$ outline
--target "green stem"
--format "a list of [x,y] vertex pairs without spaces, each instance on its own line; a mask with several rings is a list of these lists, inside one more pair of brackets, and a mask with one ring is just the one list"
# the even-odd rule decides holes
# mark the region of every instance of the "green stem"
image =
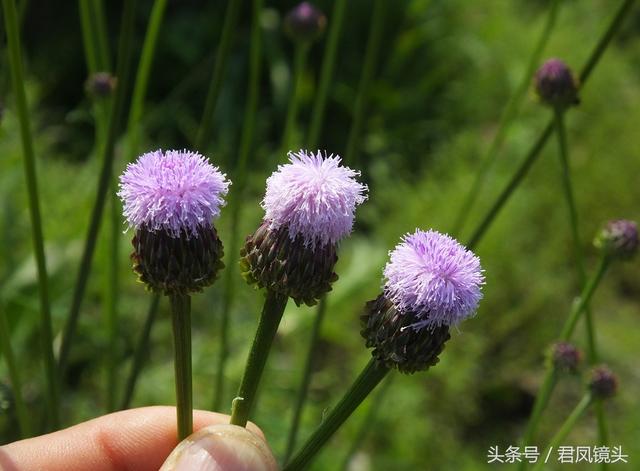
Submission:
[[119,292],[118,257],[120,246],[121,211],[115,189],[117,185],[112,181],[112,191],[110,191],[109,232],[109,258],[107,262],[107,292],[105,309],[106,313],[107,350],[106,355],[107,368],[106,377],[107,397],[106,406],[108,412],[115,411],[116,402],[118,359],[117,351],[118,341],[118,296]]
[[346,0],[335,0],[332,12],[326,47],[321,68],[320,78],[311,116],[311,120],[307,142],[308,147],[311,151],[316,148],[323,122],[324,117],[329,86],[331,84],[336,61],[336,53],[344,21],[344,16]]
[[[554,367],[550,367],[544,379],[541,387],[536,396],[531,415],[520,443],[521,447],[530,446],[540,422],[544,410],[550,398],[558,379],[558,375],[556,370]],[[525,471],[527,462],[525,461],[520,462],[518,467],[519,471]]]
[[230,0],[227,7],[219,45],[212,76],[206,98],[204,110],[196,138],[195,147],[204,153],[204,147],[212,131],[213,116],[216,108],[217,101],[222,85],[224,73],[232,42],[232,38],[236,28],[241,4],[241,0]]
[[375,70],[379,53],[384,25],[386,7],[388,2],[385,0],[375,0],[374,2],[370,29],[360,80],[354,105],[354,113],[352,119],[352,124],[347,142],[344,160],[347,163],[355,165],[360,137],[362,130],[365,109],[369,94],[370,83]]
[[91,15],[91,6],[89,0],[80,0],[78,3],[83,43],[88,70],[93,73],[99,70],[96,41],[92,24]]
[[[247,99],[244,112],[245,118],[241,136],[239,155],[234,172],[234,181],[235,193],[229,196],[229,208],[231,216],[231,250],[228,257],[235,257],[237,253],[237,241],[239,237],[239,223],[244,202],[243,194],[247,175],[247,162],[253,147],[259,97],[259,88],[261,77],[262,43],[260,22],[263,0],[253,0],[252,9],[252,21],[250,42],[251,46],[249,61]],[[229,318],[234,298],[235,290],[231,285],[234,281],[232,274],[232,267],[236,268],[236,264],[232,264],[226,271],[220,327],[220,354],[218,359],[214,392],[214,410],[219,410],[223,396],[223,383],[228,354],[228,336]]]
[[[609,263],[609,258],[605,255],[603,255],[596,271],[585,285],[579,298],[574,302],[569,316],[566,320],[560,336],[560,341],[569,341],[581,314],[589,303],[607,268]],[[534,407],[524,434],[522,442],[523,446],[530,445],[531,441],[534,437],[540,418],[546,407],[556,383],[556,372],[554,367],[551,363],[548,367],[544,377],[541,389],[535,400]],[[519,469],[524,469],[522,464]]]
[[131,102],[126,131],[128,140],[126,161],[129,162],[134,158],[138,150],[139,144],[140,132],[139,128],[144,108],[144,102],[148,86],[150,72],[153,62],[159,32],[162,24],[167,3],[167,0],[155,0],[150,16],[139,62]]
[[[542,133],[529,152],[527,156],[521,164],[480,223],[470,238],[467,246],[471,249],[475,247],[513,192],[519,185],[524,178],[544,147],[553,130],[553,119],[545,128]],[[609,25],[591,53],[579,76],[580,83],[583,89],[592,72],[626,16],[635,0],[625,0],[614,15]]]
[[118,64],[116,70],[120,85],[116,90],[112,114],[110,113],[107,139],[103,150],[102,167],[100,172],[95,203],[92,211],[91,218],[79,269],[72,297],[72,302],[65,327],[60,351],[59,364],[60,370],[65,373],[68,362],[69,352],[75,335],[81,304],[83,299],[90,270],[107,194],[111,181],[115,142],[117,138],[123,116],[126,93],[126,86],[129,76],[129,68],[133,49],[131,45],[135,22],[135,10],[136,0],[132,0],[125,3],[122,15],[122,30],[118,50]]
[[136,384],[149,350],[149,341],[152,328],[157,316],[160,298],[160,295],[154,294],[152,297],[143,328],[137,341],[133,357],[129,374],[127,379],[123,398],[120,406],[120,410],[129,409],[135,389]]
[[289,297],[267,290],[266,298],[254,340],[247,361],[244,373],[238,393],[232,404],[231,424],[245,427],[251,413],[254,400],[272,343],[275,336]]
[[284,466],[283,471],[297,471],[305,468],[335,432],[339,428],[386,375],[390,369],[378,364],[375,359],[371,359],[351,387],[334,408],[324,419],[320,425],[289,463]]
[[22,142],[25,177],[27,186],[30,216],[32,227],[32,238],[37,268],[38,285],[40,304],[40,332],[43,360],[47,381],[47,398],[51,424],[54,428],[58,428],[60,421],[60,412],[59,377],[53,351],[53,338],[48,286],[46,259],[45,255],[44,246],[36,169],[36,162],[28,107],[24,85],[23,69],[20,45],[20,35],[17,14],[14,0],[2,0],[4,12],[4,18],[8,45],[9,61]]
[[97,52],[98,52],[99,62],[104,70],[111,70],[111,61],[109,47],[109,42],[103,0],[91,0],[90,7],[93,20],[93,28],[95,29]]
[[19,369],[16,363],[15,358],[11,344],[11,334],[5,311],[0,306],[0,347],[6,363],[11,383],[13,395],[13,399],[20,433],[20,438],[26,438],[30,437],[32,433],[29,415],[23,396],[22,389],[22,382]]
[[294,450],[297,438],[300,422],[308,393],[312,374],[313,362],[320,337],[321,326],[326,312],[326,295],[320,299],[318,307],[316,311],[314,320],[302,377],[297,396],[292,421],[289,430],[286,449],[283,461],[287,462]]
[[296,123],[304,73],[310,46],[308,42],[302,41],[295,46],[292,80],[292,88],[289,99],[284,128],[279,155],[277,155],[277,161],[284,159],[288,151],[292,150],[294,132]]
[[378,412],[384,401],[384,399],[393,381],[394,376],[387,376],[387,378],[381,385],[378,392],[372,400],[372,403],[363,420],[348,451],[345,456],[339,469],[343,471],[347,471],[352,458],[358,450],[364,441],[367,435],[373,428]]
[[518,114],[519,110],[537,66],[555,25],[560,0],[554,0],[548,12],[544,27],[531,55],[523,77],[509,100],[501,116],[497,131],[490,145],[482,159],[473,184],[464,201],[454,225],[453,234],[459,234],[472,208],[474,202],[476,201],[486,179],[491,166],[496,159],[497,154],[508,134],[511,125]]
[[[577,422],[592,403],[592,398],[590,393],[587,393],[576,406],[557,432],[552,438],[548,446],[543,449],[543,454],[547,450],[553,450],[558,448],[563,442],[574,427]],[[545,463],[545,459],[539,459],[532,469],[535,471],[542,469]]]
[[170,298],[172,310],[172,320],[174,344],[174,359],[177,414],[177,423],[178,441],[181,441],[193,433],[192,377],[191,342],[191,301],[189,295],[179,294],[171,294]]

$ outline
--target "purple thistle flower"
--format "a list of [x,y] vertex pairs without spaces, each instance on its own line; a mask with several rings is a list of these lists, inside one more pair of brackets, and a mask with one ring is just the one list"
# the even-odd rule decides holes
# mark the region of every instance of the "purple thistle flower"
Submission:
[[124,204],[124,214],[130,227],[138,229],[143,228],[152,232],[163,230],[176,239],[183,233],[188,237],[198,237],[198,229],[212,227],[213,219],[219,216],[230,183],[217,167],[212,166],[205,157],[195,152],[171,150],[165,152],[158,150],[144,154],[134,163],[129,164],[120,178],[120,188],[118,193]]
[[356,181],[359,172],[340,165],[341,157],[331,155],[323,157],[320,151],[315,155],[302,150],[297,153],[289,153],[290,163],[281,166],[268,178],[266,192],[262,205],[265,211],[265,222],[269,223],[269,228],[275,230],[285,226],[292,241],[299,235],[304,239],[304,245],[312,249],[329,244],[334,244],[350,233],[352,229],[356,206],[366,200],[367,186]]
[[579,104],[578,91],[578,84],[569,67],[560,59],[553,58],[548,60],[539,68],[534,77],[534,83],[536,91],[541,101],[545,104],[554,107],[566,108],[566,107]]
[[390,260],[385,267],[384,272],[385,279],[384,294],[401,313],[413,313],[419,321],[407,326],[417,330],[425,328],[432,329],[437,327],[455,325],[474,314],[482,297],[481,286],[485,283],[479,258],[452,238],[432,230],[426,232],[417,230],[412,234],[407,234],[390,254]]
[[322,34],[326,26],[327,21],[325,15],[313,5],[306,1],[299,4],[290,11],[286,16],[284,20],[285,32],[294,40],[299,40],[305,42],[312,41]]

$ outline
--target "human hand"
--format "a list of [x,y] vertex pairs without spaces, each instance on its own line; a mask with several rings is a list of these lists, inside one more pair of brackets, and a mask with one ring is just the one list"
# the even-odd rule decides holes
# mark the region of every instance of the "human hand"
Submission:
[[261,431],[254,424],[249,424],[247,429],[229,425],[229,416],[212,412],[194,411],[193,421],[195,433],[183,441],[174,449],[176,437],[175,408],[158,406],[121,411],[104,416],[49,434],[12,443],[0,448],[0,471],[121,471],[125,470],[146,471],[184,471],[277,471],[278,467]]

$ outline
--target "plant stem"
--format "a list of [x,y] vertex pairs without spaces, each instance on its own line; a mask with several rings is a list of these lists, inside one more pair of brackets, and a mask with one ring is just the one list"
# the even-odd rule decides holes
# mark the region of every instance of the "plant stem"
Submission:
[[2,0],[8,47],[8,53],[16,105],[16,109],[19,121],[24,156],[23,161],[28,194],[30,216],[32,227],[32,238],[37,268],[39,299],[40,299],[40,332],[43,360],[46,376],[48,409],[52,428],[58,428],[60,421],[60,411],[59,378],[53,351],[53,339],[47,274],[47,270],[41,219],[35,155],[28,107],[24,85],[23,69],[20,46],[20,34],[16,9],[14,0]]
[[148,354],[151,330],[157,316],[160,298],[160,295],[154,294],[151,299],[144,325],[136,344],[134,355],[132,361],[130,371],[126,383],[124,394],[120,407],[123,410],[129,408],[134,394],[136,384],[145,359]]
[[[236,257],[238,252],[239,226],[244,201],[243,194],[247,177],[247,162],[253,147],[259,97],[259,87],[261,76],[262,43],[260,22],[263,0],[253,0],[252,7],[251,45],[249,61],[247,99],[244,112],[245,118],[241,136],[239,155],[234,172],[234,179],[235,193],[230,195],[228,204],[231,217],[229,257]],[[228,336],[229,318],[234,299],[233,274],[231,266],[237,269],[237,264],[231,264],[225,272],[225,283],[220,325],[219,351],[214,392],[214,410],[219,410],[223,398],[224,390],[223,384],[228,352]]]
[[29,415],[23,396],[22,389],[22,382],[19,369],[17,365],[11,344],[11,334],[5,311],[0,306],[0,347],[4,356],[10,379],[12,388],[14,405],[19,428],[20,438],[26,438],[31,437],[32,433]]
[[282,137],[280,151],[276,158],[276,162],[282,160],[291,149],[292,143],[292,135],[294,134],[297,117],[303,78],[310,46],[308,42],[304,41],[296,44],[295,48],[292,81],[293,84],[288,103],[284,129]]
[[299,426],[309,389],[313,367],[313,362],[320,337],[321,326],[326,312],[326,294],[320,300],[316,311],[309,343],[309,347],[304,365],[302,379],[299,387],[287,441],[287,445],[283,461],[287,462],[294,450],[296,442]]
[[346,0],[335,0],[332,12],[326,47],[321,68],[320,78],[311,116],[311,120],[307,142],[310,151],[316,148],[323,122],[329,86],[332,80],[336,59],[336,52],[344,21],[344,16]]
[[132,0],[125,3],[122,15],[122,30],[118,50],[118,63],[116,71],[120,86],[116,88],[113,110],[109,118],[108,134],[104,150],[95,203],[92,211],[91,218],[79,269],[73,293],[72,302],[65,327],[60,351],[59,366],[62,373],[66,371],[70,349],[76,329],[81,305],[83,299],[90,270],[107,194],[111,181],[112,168],[114,157],[114,147],[123,117],[126,88],[129,76],[130,59],[133,51],[131,45],[134,28],[135,10],[136,0]]
[[[545,450],[552,449],[557,449],[563,442],[574,427],[577,422],[592,403],[592,398],[590,393],[587,393],[576,406],[563,424],[553,437],[548,446],[543,449]],[[545,464],[543,460],[538,460],[532,470],[535,471],[542,469],[544,464]]]
[[[542,415],[557,382],[558,376],[555,367],[551,366],[547,372],[542,385],[536,396],[531,415],[522,438],[520,442],[521,448],[530,445],[534,437],[534,435],[539,425]],[[521,461],[518,466],[519,471],[524,471],[526,468],[526,461]]]
[[[581,314],[589,303],[609,264],[609,257],[603,254],[596,271],[585,285],[579,298],[574,302],[569,316],[566,320],[560,337],[560,341],[569,341]],[[540,418],[546,407],[552,392],[556,383],[556,372],[554,367],[550,363],[545,374],[540,392],[536,397],[532,413],[525,431],[522,442],[523,446],[529,445],[534,437]],[[524,469],[524,465],[520,464],[520,469]]]
[[354,111],[352,119],[352,124],[347,142],[344,161],[352,165],[355,165],[365,109],[369,94],[370,83],[376,67],[384,26],[385,12],[388,1],[384,0],[374,0],[370,30],[365,53],[360,80],[354,105]]
[[544,27],[531,55],[523,77],[509,100],[501,116],[497,131],[492,141],[482,159],[473,184],[464,201],[453,227],[452,234],[459,234],[478,196],[487,177],[490,168],[497,156],[498,152],[507,136],[511,125],[518,114],[521,105],[531,80],[555,25],[560,0],[553,0],[548,12]]
[[[519,185],[524,178],[544,147],[553,130],[553,120],[551,120],[531,149],[526,157],[475,230],[466,246],[471,249],[475,247],[513,192]],[[582,69],[578,79],[583,89],[589,77],[626,16],[635,0],[625,0],[618,9],[604,33],[600,38]]]
[[167,0],[155,0],[150,16],[144,40],[140,59],[136,75],[128,119],[126,132],[128,140],[126,162],[132,161],[138,150],[139,144],[140,132],[139,128],[144,108],[144,102],[148,86],[150,72],[153,62],[159,32],[162,24],[167,3]]
[[192,377],[191,342],[191,302],[189,295],[179,294],[171,294],[170,298],[172,310],[172,319],[174,346],[175,386],[176,394],[178,443],[193,433]]
[[388,368],[378,364],[375,359],[371,359],[347,392],[340,401],[328,415],[291,461],[284,466],[284,471],[296,471],[304,469],[336,431],[389,372]]
[[267,290],[266,298],[253,343],[247,361],[244,373],[238,393],[232,404],[231,424],[245,427],[252,411],[252,407],[258,387],[271,346],[275,336],[289,297]]
[[[572,185],[565,125],[564,120],[564,109],[556,108],[554,112],[556,131],[558,139],[563,188],[569,211],[569,216],[572,235],[575,261],[578,273],[578,280],[581,287],[586,281],[586,274],[580,234],[578,217]],[[592,312],[587,302],[584,313],[587,342],[587,355],[590,366],[596,364],[599,360],[595,336]],[[608,430],[605,413],[599,401],[594,405],[596,416],[599,441],[602,447],[607,444]],[[603,462],[601,469],[605,467]]]
[[109,39],[107,33],[107,28],[103,0],[91,0],[90,7],[93,20],[93,28],[95,29],[98,57],[100,58],[100,62],[105,71],[106,70],[111,68],[111,61],[109,47]]
[[236,29],[237,22],[241,4],[241,0],[230,0],[226,9],[224,22],[219,45],[212,76],[207,95],[204,109],[200,124],[196,138],[195,147],[204,153],[204,148],[212,130],[213,117],[216,107],[218,97],[221,89],[223,77],[232,42],[233,33]]

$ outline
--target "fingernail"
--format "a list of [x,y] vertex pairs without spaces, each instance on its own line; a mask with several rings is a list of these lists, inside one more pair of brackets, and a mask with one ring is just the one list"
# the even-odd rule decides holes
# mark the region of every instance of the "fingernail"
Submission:
[[233,425],[213,425],[200,430],[182,441],[173,451],[159,470],[161,471],[277,471],[277,465],[272,453],[267,444],[259,437],[245,428]]

